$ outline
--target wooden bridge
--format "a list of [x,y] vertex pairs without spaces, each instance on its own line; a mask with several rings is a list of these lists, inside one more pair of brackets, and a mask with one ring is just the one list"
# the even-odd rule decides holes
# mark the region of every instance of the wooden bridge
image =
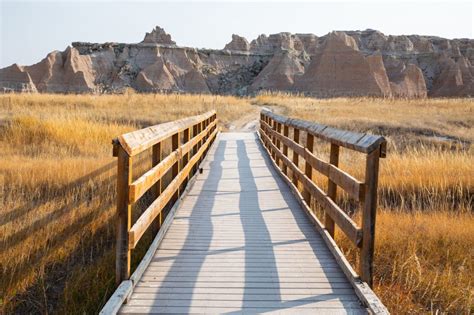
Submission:
[[[344,131],[304,121],[282,117],[267,111],[261,112],[259,133],[219,133],[215,111],[206,114],[159,125],[122,135],[114,141],[114,155],[118,157],[117,208],[118,212],[116,270],[118,288],[102,310],[101,314],[186,313],[254,313],[389,314],[371,288],[379,158],[385,156],[385,139],[381,137]],[[364,181],[359,180],[338,168],[340,146],[366,155]],[[352,268],[333,239],[336,225],[359,249],[359,274]],[[337,187],[343,189],[361,208],[361,227],[336,203]],[[134,272],[130,275],[131,253],[147,230],[155,235],[150,248]],[[152,158],[152,167],[137,176],[132,164],[148,153]],[[330,161],[323,161],[314,154],[315,145],[323,141],[330,146]],[[327,192],[317,186],[314,179],[315,171],[327,177]],[[145,199],[146,208],[136,220],[131,209]],[[322,223],[317,217],[314,210],[317,205],[324,210]]]

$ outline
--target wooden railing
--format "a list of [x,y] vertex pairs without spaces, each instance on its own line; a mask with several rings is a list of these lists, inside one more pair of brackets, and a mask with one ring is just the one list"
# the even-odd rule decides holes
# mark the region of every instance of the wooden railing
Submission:
[[[288,118],[274,114],[268,111],[262,111],[260,118],[260,136],[275,163],[290,180],[299,192],[307,205],[311,208],[311,199],[315,200],[324,209],[324,228],[333,239],[336,224],[360,250],[359,271],[362,280],[372,286],[372,276],[377,198],[377,188],[379,165],[379,158],[386,156],[386,140],[380,136],[345,131],[306,121]],[[360,181],[338,167],[340,147],[360,152],[366,155],[365,172],[365,181]],[[337,186],[341,188],[358,203],[362,204],[361,227],[336,203]],[[327,162],[319,158],[313,153],[315,137],[320,139],[330,144],[330,156]],[[327,193],[317,185],[313,179],[313,171],[317,171],[328,178]],[[306,135],[305,144],[300,144],[300,131]],[[304,164],[304,171],[300,165],[300,158]],[[293,152],[290,160],[289,149]],[[290,139],[290,127],[293,131]]]
[[[153,224],[156,231],[162,223],[162,212],[166,205],[173,204],[179,197],[187,182],[197,171],[197,167],[207,152],[218,132],[216,112],[212,111],[201,115],[183,119],[150,127],[122,135],[113,140],[113,150],[114,156],[118,157],[117,196],[117,228],[116,251],[116,280],[117,284],[130,278],[131,250],[135,248],[140,239],[148,228]],[[152,168],[147,171],[135,180],[133,180],[133,162],[137,155],[147,150],[152,154]],[[152,192],[153,201],[135,222],[132,222],[132,206],[148,191]],[[171,153],[163,158],[163,142],[171,140]],[[171,171],[171,177],[168,184],[163,181],[163,177]]]

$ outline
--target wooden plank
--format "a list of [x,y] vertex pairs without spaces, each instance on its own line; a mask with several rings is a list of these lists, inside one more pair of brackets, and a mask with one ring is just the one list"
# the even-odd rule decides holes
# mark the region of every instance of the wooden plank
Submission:
[[248,273],[243,270],[243,272],[237,273],[230,272],[230,274],[212,276],[208,274],[196,275],[199,271],[195,271],[189,275],[176,275],[168,273],[160,275],[156,275],[145,273],[141,279],[141,281],[152,283],[153,282],[163,283],[164,282],[171,282],[175,283],[182,282],[188,282],[223,283],[240,283],[243,285],[250,285],[253,283],[295,283],[317,284],[318,283],[347,283],[347,280],[344,274],[332,275],[326,275],[299,277],[301,278],[279,276],[278,274],[272,277],[270,276],[262,276],[255,272],[254,274]]
[[[354,290],[352,288],[324,288],[302,289],[286,289],[280,288],[276,289],[258,288],[226,288],[225,294],[242,295],[246,293],[257,296],[265,295],[270,297],[274,294],[285,296],[292,295],[292,296],[303,295],[307,295],[311,296],[329,294],[349,295],[354,294]],[[134,290],[135,293],[148,293],[173,294],[177,295],[184,294],[222,294],[222,288],[176,288],[137,286]]]
[[[332,237],[325,228],[302,197],[297,188],[292,184],[292,180],[283,173],[279,173],[280,177],[284,180],[291,189],[291,190],[310,220],[313,222],[314,226],[326,243],[328,248],[332,253],[338,264],[346,275],[357,295],[366,307],[370,310],[372,314],[384,314],[388,315],[389,313],[387,309],[366,282],[362,281],[357,273],[356,273],[339,248]],[[268,141],[263,133],[259,135],[262,142]],[[274,168],[277,169],[276,165],[272,161]]]
[[[359,309],[360,305],[359,301],[349,301],[327,300],[320,301],[317,301],[305,303],[301,303],[300,301],[289,301],[285,303],[286,307],[290,307],[294,309],[307,308],[315,309],[319,307],[338,308],[354,308]],[[147,300],[131,299],[127,306],[136,306],[159,307],[162,302],[158,300]],[[245,302],[245,307],[252,308],[276,308],[275,303],[267,301],[261,301],[249,300]],[[216,301],[216,300],[211,302],[213,307],[233,307],[242,308],[242,301]],[[177,300],[170,300],[165,304],[168,306],[188,306],[190,302]],[[192,302],[193,307],[208,307],[210,301],[194,300]]]
[[349,174],[343,171],[337,167],[333,165],[329,165],[329,172],[328,176],[332,182],[343,189],[353,198],[357,201],[363,202],[365,193],[365,184],[356,179]]
[[141,196],[161,179],[171,167],[174,167],[181,157],[181,150],[176,150],[172,152],[158,164],[145,173],[132,183],[130,184],[129,195],[129,203],[135,203]]
[[131,253],[128,247],[128,235],[131,225],[131,206],[128,202],[129,186],[132,180],[132,159],[122,147],[119,147],[118,152],[117,185],[117,222],[116,245],[116,284],[119,285],[123,280],[127,280],[130,276],[130,271]]
[[367,185],[365,193],[365,201],[362,216],[362,226],[363,236],[362,245],[360,253],[360,272],[362,280],[372,287],[373,281],[373,261],[374,251],[375,229],[376,217],[377,197],[378,175],[379,167],[380,147],[367,155],[366,162],[366,168],[365,181]]
[[349,281],[344,282],[332,283],[307,283],[309,284],[301,283],[281,283],[276,282],[270,283],[255,283],[250,286],[246,286],[242,283],[238,283],[230,282],[226,284],[209,282],[182,282],[178,283],[174,282],[157,282],[151,283],[143,282],[139,282],[136,287],[152,287],[175,288],[219,288],[224,289],[231,288],[249,288],[256,289],[260,288],[271,289],[321,289],[338,288],[336,289],[345,288],[351,288],[351,285]]
[[330,176],[329,171],[329,166],[330,164],[316,157],[313,153],[306,149],[305,150],[304,155],[304,159],[316,170],[322,174],[328,176]]
[[[352,301],[356,301],[359,299],[353,293],[345,295],[341,294],[327,293],[323,295],[297,294],[284,294],[279,296],[276,294],[252,294],[252,299],[256,301],[267,301],[282,302],[303,299],[306,301],[321,301],[325,299],[329,300]],[[216,301],[241,301],[242,297],[241,295],[225,293],[219,292],[221,293],[193,293],[193,299],[199,300]],[[134,299],[147,300],[162,300],[165,304],[167,300],[173,299],[184,300],[188,298],[186,295],[165,293],[158,292],[156,293],[134,293]]]
[[[174,178],[162,193],[143,213],[137,220],[129,231],[129,241],[128,246],[131,250],[136,246],[141,237],[151,223],[163,209],[166,204],[175,198],[180,197],[176,195],[182,182],[186,179],[193,165],[198,162],[211,142],[211,140],[217,135],[217,128],[208,139],[208,141],[202,146],[198,152],[189,162],[185,167],[185,168],[175,175]],[[177,136],[173,136],[176,142],[173,144],[177,146]],[[177,167],[173,170],[177,172]]]
[[[283,302],[281,308],[245,308],[244,310],[238,307],[233,308],[231,307],[197,307],[193,306],[179,307],[162,306],[156,307],[150,307],[128,306],[121,310],[119,314],[143,314],[147,313],[158,314],[212,314],[235,313],[242,313],[243,310],[246,314],[259,314],[264,312],[270,314],[296,314],[303,315],[314,314],[314,310],[310,309],[311,308],[305,309],[300,308],[296,310],[287,309],[287,308]],[[345,314],[358,315],[367,314],[367,312],[362,310],[352,309],[348,310],[340,309],[318,308],[319,314],[330,315],[338,315]]]
[[216,111],[210,111],[201,115],[186,118],[149,127],[122,135],[118,137],[118,140],[127,153],[131,156],[133,156],[153,146],[153,145],[166,139],[177,133],[181,132],[193,125],[215,115]]

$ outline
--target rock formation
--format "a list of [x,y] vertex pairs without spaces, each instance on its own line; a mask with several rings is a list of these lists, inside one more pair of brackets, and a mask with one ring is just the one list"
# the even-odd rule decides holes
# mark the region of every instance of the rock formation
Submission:
[[250,45],[247,40],[243,37],[233,34],[232,37],[232,41],[227,44],[224,48],[225,50],[238,51],[249,51],[250,47]]
[[469,97],[474,95],[474,39],[455,39],[451,40],[429,36],[387,36],[375,30],[335,32],[319,37],[312,34],[297,34],[283,33],[260,36],[249,43],[245,38],[234,34],[231,41],[222,50],[200,49],[178,46],[162,28],[157,27],[146,35],[142,42],[135,44],[111,43],[89,43],[75,42],[63,52],[55,51],[38,63],[31,66],[20,66],[15,64],[0,70],[0,91],[79,93],[106,93],[120,92],[128,87],[144,92],[179,92],[245,95],[257,93],[264,90],[296,92],[319,97],[350,96],[407,97],[446,96],[456,96]]
[[167,34],[164,29],[156,25],[155,29],[153,29],[151,33],[146,33],[145,37],[142,43],[162,44],[169,45],[175,45],[176,43],[171,39],[171,35]]

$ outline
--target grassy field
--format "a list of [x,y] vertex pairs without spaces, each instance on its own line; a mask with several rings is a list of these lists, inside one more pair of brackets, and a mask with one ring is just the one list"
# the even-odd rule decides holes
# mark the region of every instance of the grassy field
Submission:
[[[474,102],[466,99],[388,100],[366,98],[322,100],[275,94],[246,98],[194,95],[143,95],[130,93],[123,95],[0,95],[0,148],[3,154],[0,169],[0,284],[1,310],[5,313],[96,313],[114,290],[114,225],[115,165],[111,153],[111,139],[119,134],[142,127],[216,109],[223,128],[232,128],[234,122],[257,115],[257,110],[264,105],[280,113],[351,130],[385,135],[389,142],[388,158],[381,161],[379,209],[377,229],[375,290],[394,314],[425,313],[474,313],[474,247],[473,187],[474,169],[474,155],[470,144],[474,141]],[[342,151],[342,167],[361,177],[358,158]],[[338,242],[355,264],[355,250],[338,234]],[[134,254],[135,262],[139,260],[146,247],[146,241]],[[321,155],[327,154],[327,148],[321,148]]]

